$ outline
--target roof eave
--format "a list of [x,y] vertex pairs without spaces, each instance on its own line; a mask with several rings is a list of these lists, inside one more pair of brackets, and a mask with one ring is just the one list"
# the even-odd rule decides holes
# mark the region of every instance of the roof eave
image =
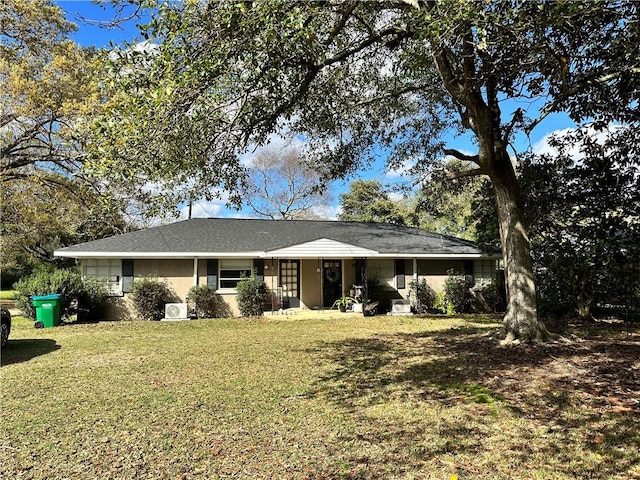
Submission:
[[313,254],[294,254],[290,255],[256,251],[243,252],[123,252],[71,251],[58,250],[53,252],[55,257],[74,258],[78,259],[87,258],[121,258],[144,259],[182,259],[205,258],[284,258],[301,259],[334,258],[390,258],[447,260],[456,259],[499,259],[503,257],[498,254],[470,253],[430,253],[426,254],[399,252],[372,252],[367,255],[356,256],[349,254],[344,255],[339,253],[335,255],[321,257]]
[[88,251],[70,251],[58,250],[53,252],[55,257],[61,257],[81,259],[84,258],[122,258],[145,259],[158,259],[213,258],[260,258],[264,256],[264,252],[133,252],[129,251],[121,252],[116,251],[110,252]]

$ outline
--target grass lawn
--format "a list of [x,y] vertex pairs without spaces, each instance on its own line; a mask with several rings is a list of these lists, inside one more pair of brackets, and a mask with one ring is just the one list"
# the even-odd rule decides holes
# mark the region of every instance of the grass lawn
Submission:
[[320,479],[401,478],[467,479],[640,478],[640,333],[600,327],[572,332],[572,343],[552,343],[541,346],[498,347],[495,334],[498,324],[489,318],[435,319],[388,317],[363,318],[325,315],[311,319],[219,320],[176,322],[132,322],[65,325],[54,329],[34,330],[32,322],[16,321],[8,347],[1,352],[0,474],[1,478],[56,479],[265,478]]
[[12,300],[14,299],[17,292],[16,290],[0,290],[0,300]]

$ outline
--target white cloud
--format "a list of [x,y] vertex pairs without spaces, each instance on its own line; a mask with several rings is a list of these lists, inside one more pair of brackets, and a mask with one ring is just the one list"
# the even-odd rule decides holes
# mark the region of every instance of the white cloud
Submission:
[[342,213],[342,207],[339,205],[320,205],[312,208],[311,212],[318,218],[320,219],[337,220],[338,216]]
[[399,192],[392,192],[394,191],[388,193],[388,195],[390,199],[396,202],[398,202],[405,199],[406,197],[403,193]]
[[[561,139],[569,135],[577,130],[576,128],[566,128],[549,132],[546,135],[533,145],[532,149],[534,154],[539,155],[548,155],[555,156],[559,154],[558,150],[550,144],[550,140],[555,137]],[[609,134],[621,128],[619,125],[610,125],[606,131],[596,130],[591,127],[587,127],[587,131],[588,135],[595,139],[600,144],[604,144]],[[578,143],[572,146],[567,152],[569,156],[575,159],[580,159],[584,157],[584,155],[580,150],[580,144]]]
[[[220,217],[223,212],[226,208],[226,204],[224,200],[207,201],[200,200],[193,202],[191,217],[194,218],[209,218]],[[180,219],[188,219],[189,205],[187,204],[180,207]]]
[[561,138],[575,131],[575,129],[571,128],[567,128],[565,129],[557,130],[547,133],[546,135],[533,145],[532,149],[534,154],[539,155],[556,155],[559,153],[557,149],[550,145],[550,140],[554,137],[559,137]]
[[416,161],[412,159],[408,159],[403,161],[401,165],[394,168],[387,168],[384,174],[385,177],[393,179],[396,179],[400,177],[405,177],[411,175],[411,169],[416,165]]
[[291,149],[303,150],[308,143],[298,137],[293,137],[287,136],[282,133],[273,133],[269,135],[266,145],[260,147],[256,147],[245,153],[239,155],[240,164],[247,167],[251,166],[255,158],[260,156],[265,151],[275,151]]

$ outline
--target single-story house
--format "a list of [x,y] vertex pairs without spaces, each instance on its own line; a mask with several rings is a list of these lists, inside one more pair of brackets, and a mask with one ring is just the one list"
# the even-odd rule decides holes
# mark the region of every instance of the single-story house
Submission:
[[402,226],[377,223],[301,220],[289,221],[254,219],[214,218],[196,218],[63,248],[55,251],[56,256],[78,259],[83,276],[97,278],[106,282],[119,307],[109,314],[114,317],[126,317],[129,310],[126,300],[132,280],[150,275],[166,280],[182,302],[192,286],[205,284],[216,290],[237,314],[236,285],[241,278],[254,274],[262,277],[273,294],[280,297],[288,308],[313,309],[330,308],[338,298],[351,292],[354,286],[373,279],[378,285],[375,295],[382,310],[388,310],[390,299],[409,298],[409,286],[412,281],[425,279],[434,290],[441,291],[448,271],[452,269],[465,275],[477,285],[495,279],[498,255],[484,253],[470,241]]

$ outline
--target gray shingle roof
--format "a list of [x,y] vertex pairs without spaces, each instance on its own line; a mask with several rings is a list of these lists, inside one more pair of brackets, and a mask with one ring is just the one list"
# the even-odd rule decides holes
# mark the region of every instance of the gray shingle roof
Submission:
[[223,253],[263,252],[322,239],[328,239],[376,251],[382,254],[405,254],[477,255],[482,253],[476,245],[469,241],[428,232],[423,230],[395,225],[375,223],[300,220],[296,221],[220,218],[197,218],[67,247],[56,251],[56,255],[73,257],[91,252],[105,255],[111,253],[134,255],[140,253],[199,253],[208,252],[212,254]]

